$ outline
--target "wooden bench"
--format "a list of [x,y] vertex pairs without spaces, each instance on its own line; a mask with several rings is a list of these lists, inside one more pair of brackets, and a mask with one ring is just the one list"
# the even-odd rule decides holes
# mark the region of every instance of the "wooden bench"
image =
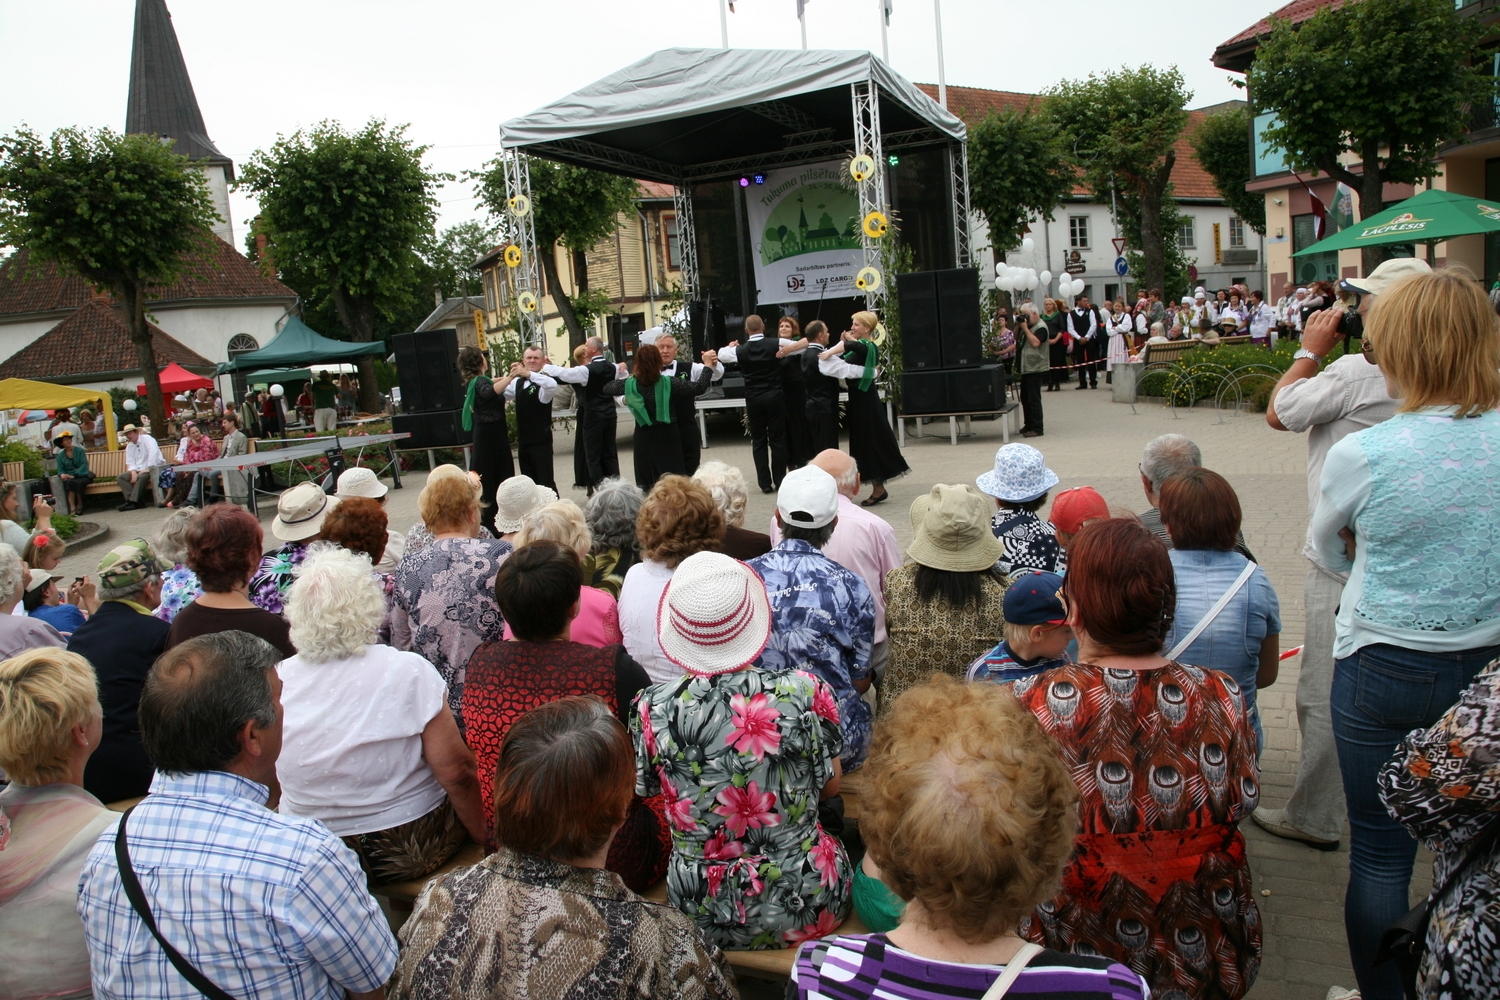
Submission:
[[1198,347],[1201,342],[1193,340],[1182,340],[1161,344],[1146,344],[1138,358],[1145,366],[1143,373],[1164,368],[1181,360],[1184,355]]
[[[454,858],[425,878],[376,886],[371,889],[373,894],[385,897],[395,903],[410,906],[428,883],[458,869],[472,866],[484,859],[483,848],[471,842],[465,845]],[[729,964],[734,970],[761,976],[788,977],[794,964],[796,947],[781,949],[725,952]],[[864,934],[870,931],[853,911],[838,929],[839,934]],[[663,879],[640,894],[644,899],[663,904],[667,904],[666,883]],[[845,812],[849,816],[849,799],[845,798]]]

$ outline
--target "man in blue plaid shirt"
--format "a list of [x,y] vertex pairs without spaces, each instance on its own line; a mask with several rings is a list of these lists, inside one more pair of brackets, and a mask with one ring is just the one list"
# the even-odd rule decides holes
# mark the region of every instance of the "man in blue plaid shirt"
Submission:
[[[282,733],[281,684],[275,668],[281,654],[263,640],[234,630],[189,640],[169,650],[155,664],[142,692],[138,716],[144,747],[157,768],[150,795],[124,818],[129,859],[160,935],[211,983],[237,1000],[338,1000],[344,996],[379,999],[398,959],[396,942],[370,893],[355,853],[318,822],[271,812]],[[127,897],[116,858],[116,827],[108,828],[94,847],[81,874],[78,906],[89,951],[94,997],[111,1000],[201,1000],[202,995],[176,970]]]

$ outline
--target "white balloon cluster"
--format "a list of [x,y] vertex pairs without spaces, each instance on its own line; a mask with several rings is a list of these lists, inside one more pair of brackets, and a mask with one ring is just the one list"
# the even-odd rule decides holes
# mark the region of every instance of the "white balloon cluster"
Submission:
[[1067,275],[1059,275],[1057,283],[1058,295],[1063,298],[1070,299],[1078,295],[1085,289],[1086,285],[1082,279],[1071,277]]
[[996,265],[996,287],[1006,291],[1029,291],[1046,284],[1046,280],[1035,269],[1011,266],[1003,261]]

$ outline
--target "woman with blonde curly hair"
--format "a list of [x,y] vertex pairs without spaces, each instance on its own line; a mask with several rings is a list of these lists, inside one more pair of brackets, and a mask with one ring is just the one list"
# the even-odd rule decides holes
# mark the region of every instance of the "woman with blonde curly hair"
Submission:
[[868,786],[860,826],[868,851],[854,882],[855,906],[864,915],[871,899],[893,895],[906,902],[897,927],[884,933],[829,937],[803,946],[790,977],[797,996],[847,1000],[982,996],[1008,976],[1025,997],[1094,996],[1123,1000],[1149,996],[1141,977],[1112,959],[1047,950],[1027,941],[1023,930],[1035,906],[1049,899],[1072,850],[1079,793],[1053,742],[1007,690],[995,684],[962,684],[941,674],[901,696],[878,730],[866,768]]
[[0,838],[0,992],[11,998],[89,998],[90,970],[82,926],[77,913],[77,887],[82,866],[97,837],[118,817],[82,787],[85,764],[102,739],[102,715],[93,669],[84,657],[55,648],[29,650],[0,663],[0,764],[11,780],[0,792],[0,830],[10,834]]
[[707,489],[685,476],[663,476],[650,491],[637,516],[637,534],[642,560],[627,572],[619,600],[620,624],[627,652],[645,668],[654,683],[682,676],[682,669],[664,655],[657,637],[657,613],[659,601],[677,566],[688,556],[701,551],[721,551],[726,519]]
[[333,546],[318,549],[304,563],[288,595],[287,614],[292,640],[302,652],[278,665],[285,711],[282,754],[278,761],[282,813],[318,819],[357,852],[366,871],[375,883],[419,878],[436,869],[456,853],[467,834],[483,843],[486,831],[475,764],[447,704],[445,683],[421,656],[376,643],[376,633],[385,614],[385,603],[366,556]]
[[[577,555],[581,565],[592,547],[593,537],[582,511],[572,500],[558,500],[543,505],[525,515],[513,540],[517,550],[540,541],[555,542]],[[580,610],[571,623],[571,641],[601,648],[623,642],[616,599],[605,590],[584,584],[578,597]],[[507,620],[503,637],[508,640],[515,637],[511,623]]]

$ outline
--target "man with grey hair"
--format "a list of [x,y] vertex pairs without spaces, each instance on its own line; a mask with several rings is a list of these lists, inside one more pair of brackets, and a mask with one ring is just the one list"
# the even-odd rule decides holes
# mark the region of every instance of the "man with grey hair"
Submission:
[[[662,355],[662,376],[695,382],[700,376],[705,365],[714,371],[711,381],[720,381],[724,375],[724,367],[717,362],[717,355],[712,351],[704,352],[702,363],[677,358],[678,344],[674,335],[664,332],[653,341]],[[696,397],[675,394],[671,400],[674,421],[681,430],[680,436],[684,458],[684,467],[691,475],[699,466],[701,459],[701,438],[694,432],[697,418]]]
[[[1147,443],[1139,468],[1143,489],[1151,508],[1140,516],[1141,523],[1147,527],[1170,549],[1173,545],[1166,528],[1162,523],[1159,508],[1159,495],[1162,484],[1171,476],[1202,466],[1201,451],[1193,441],[1180,434],[1164,434]],[[1242,531],[1237,531],[1235,550],[1254,563],[1255,558],[1246,545]]]
[[138,706],[143,686],[153,663],[165,651],[171,626],[152,614],[159,605],[162,568],[149,543],[137,537],[110,549],[100,561],[97,594],[104,602],[72,635],[67,648],[94,664],[103,714],[103,729],[99,750],[90,758],[84,773],[84,788],[105,803],[144,796],[149,790],[154,769],[142,745],[138,721]]
[[610,382],[624,375],[624,365],[616,366],[605,357],[603,340],[595,335],[585,340],[583,357],[584,363],[568,368],[548,364],[542,366],[541,371],[555,380],[579,386],[577,411],[583,423],[582,438],[587,465],[588,495],[592,495],[594,489],[602,480],[619,475],[616,441],[617,415],[615,398],[604,394],[603,389]]
[[13,613],[22,600],[28,580],[27,568],[12,545],[0,543],[0,659],[8,659],[27,649],[49,646],[62,647],[68,643],[57,630],[41,620]]
[[281,683],[275,668],[282,655],[266,641],[243,632],[227,631],[185,641],[164,654],[148,676],[140,701],[140,727],[145,748],[157,768],[150,795],[99,837],[84,865],[79,884],[78,911],[83,922],[96,998],[209,996],[206,985],[236,997],[276,996],[380,998],[398,959],[396,943],[370,892],[357,855],[318,821],[277,814],[276,766],[282,743]]

